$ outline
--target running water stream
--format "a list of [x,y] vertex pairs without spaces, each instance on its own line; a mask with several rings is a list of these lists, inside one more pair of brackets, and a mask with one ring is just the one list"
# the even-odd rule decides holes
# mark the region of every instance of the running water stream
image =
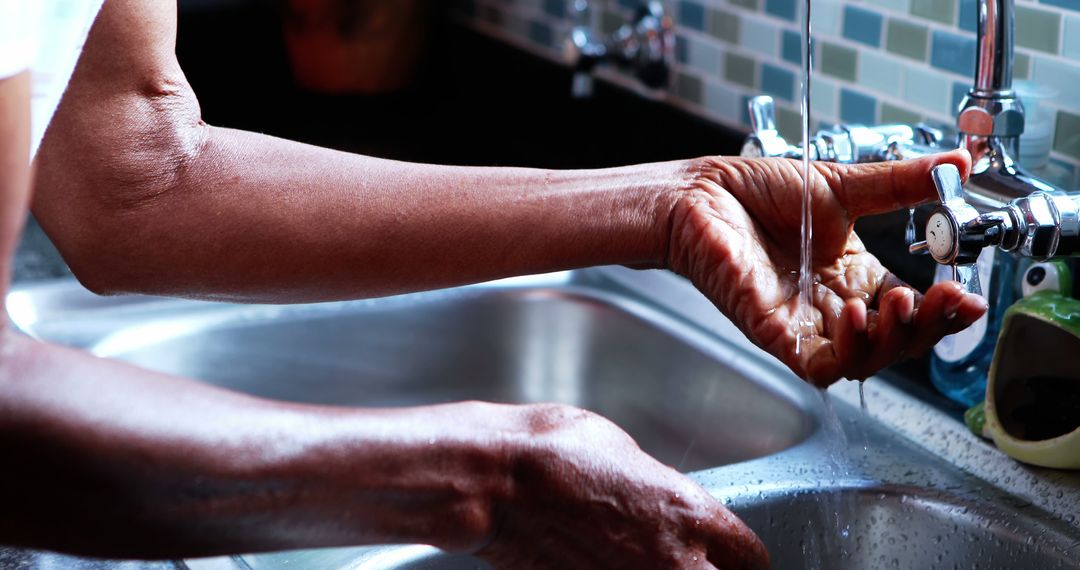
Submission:
[[813,272],[811,243],[812,239],[812,215],[810,169],[810,136],[811,114],[810,106],[811,90],[811,74],[813,66],[813,52],[811,22],[811,0],[805,0],[803,39],[801,111],[802,115],[803,183],[801,206],[801,236],[799,285],[799,296],[796,317],[799,323],[799,329],[796,350],[803,362],[808,361],[808,346],[805,346],[816,332],[813,317]]
[[[798,284],[798,297],[795,317],[798,324],[796,351],[804,366],[809,360],[811,339],[817,334],[814,318],[813,290],[814,280],[812,253],[813,222],[811,186],[811,157],[810,131],[811,125],[811,77],[813,69],[813,56],[811,0],[805,0],[802,35],[802,90],[801,111],[802,115],[803,183],[801,202],[800,266]],[[808,568],[823,568],[823,561],[841,560],[850,556],[852,539],[850,531],[855,515],[854,506],[837,494],[817,493],[815,499],[819,507],[818,520],[807,520],[803,548]],[[827,456],[822,458],[831,480],[838,482],[853,478],[850,465],[849,441],[827,391],[821,390],[824,415],[823,431],[827,442]],[[860,383],[860,401],[865,412],[864,394]]]

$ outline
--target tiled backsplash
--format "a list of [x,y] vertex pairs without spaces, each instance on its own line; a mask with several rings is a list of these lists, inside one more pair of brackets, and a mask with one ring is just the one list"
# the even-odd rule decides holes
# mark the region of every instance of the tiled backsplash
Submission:
[[[812,112],[815,124],[901,122],[953,123],[958,103],[972,83],[975,54],[976,0],[812,0],[812,21],[816,46]],[[667,100],[724,124],[747,128],[746,98],[758,94],[771,94],[778,102],[778,126],[789,140],[799,140],[800,34],[802,0],[670,0],[665,3],[677,22],[676,71]],[[1040,104],[1048,124],[1057,129],[1052,140],[1052,168],[1072,190],[1080,162],[1080,0],[1017,0],[1015,77],[1054,92]],[[571,27],[566,0],[461,0],[461,14],[477,28],[518,43],[558,60],[561,56],[563,41]],[[592,0],[595,21],[605,32],[618,27],[639,2],[635,0]]]

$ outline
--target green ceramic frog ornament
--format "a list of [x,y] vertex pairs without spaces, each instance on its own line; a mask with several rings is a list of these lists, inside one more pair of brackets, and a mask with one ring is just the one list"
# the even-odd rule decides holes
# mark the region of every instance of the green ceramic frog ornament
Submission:
[[1024,273],[1022,287],[1024,296],[1006,311],[990,369],[984,411],[981,404],[971,409],[965,417],[972,431],[991,438],[1005,453],[1022,462],[1051,468],[1080,469],[1080,300],[1072,297],[1073,279],[1068,266],[1062,260],[1032,264]]

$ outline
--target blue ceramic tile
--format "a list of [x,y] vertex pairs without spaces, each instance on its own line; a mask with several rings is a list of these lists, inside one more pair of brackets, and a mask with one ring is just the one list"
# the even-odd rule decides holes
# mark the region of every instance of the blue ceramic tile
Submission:
[[749,112],[749,102],[752,97],[747,95],[742,97],[741,103],[741,107],[739,115],[740,121],[743,124],[748,126],[750,125]]
[[960,0],[960,8],[958,25],[960,29],[971,32],[976,32],[977,28],[977,20],[978,16],[977,11],[978,0]]
[[679,1],[678,20],[678,24],[704,32],[705,26],[705,9],[702,4],[685,0]]
[[788,70],[767,63],[762,65],[761,74],[761,89],[767,94],[790,101],[794,101],[795,83],[795,74]]
[[782,36],[782,42],[781,53],[784,60],[796,65],[801,65],[802,61],[802,38],[801,34],[790,30],[784,30]]
[[932,36],[931,63],[934,67],[964,75],[973,75],[976,55],[976,42],[975,37],[940,31],[934,31]]
[[967,94],[971,87],[971,83],[957,82],[953,84],[951,96],[951,104],[954,116],[958,114],[960,105],[964,98]]
[[1073,10],[1080,11],[1080,0],[1041,0],[1041,4],[1045,4],[1059,7]]
[[847,89],[842,89],[840,98],[841,114],[841,118],[844,122],[868,125],[876,123],[876,108],[877,102],[875,98]]
[[796,21],[796,0],[765,0],[765,12],[771,15],[791,21]]
[[883,19],[881,15],[875,12],[854,6],[846,6],[844,10],[843,31],[843,37],[873,47],[880,47],[882,35]]

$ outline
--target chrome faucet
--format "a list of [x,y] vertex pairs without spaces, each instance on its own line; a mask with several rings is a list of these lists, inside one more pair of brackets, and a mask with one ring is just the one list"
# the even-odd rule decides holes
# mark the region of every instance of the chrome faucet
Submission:
[[599,37],[592,26],[590,3],[586,0],[572,0],[571,8],[575,24],[566,43],[565,57],[574,70],[572,93],[577,98],[591,97],[593,89],[592,71],[598,64],[609,61],[633,70],[638,78],[648,87],[659,88],[668,85],[674,42],[673,23],[665,13],[662,3],[655,0],[643,3],[636,11],[633,19],[607,37]]
[[[1057,256],[1080,255],[1080,193],[1071,194],[1025,171],[1017,162],[1025,120],[1024,106],[1012,87],[1015,21],[1014,0],[979,0],[977,14],[977,58],[974,83],[962,102],[957,117],[955,142],[949,144],[944,133],[925,125],[884,125],[880,126],[842,125],[819,132],[810,142],[809,152],[812,159],[851,163],[912,158],[953,148],[967,148],[974,162],[969,182],[963,186],[955,167],[940,166],[933,174],[940,202],[928,220],[926,241],[911,244],[911,253],[928,253],[939,263],[953,266],[954,276],[973,290],[978,290],[978,280],[974,265],[982,248],[992,246],[1023,256],[1042,260]],[[752,132],[743,148],[743,156],[774,156],[800,158],[804,149],[787,144],[776,131],[771,98],[758,96],[749,102]]]
[[[844,124],[819,131],[810,141],[810,159],[844,163],[876,162],[916,157],[940,151],[944,133],[940,130],[921,123],[914,126],[899,124],[869,126]],[[749,100],[749,115],[753,132],[747,137],[741,152],[743,157],[769,157],[802,158],[803,150],[800,146],[791,145],[778,133],[775,120],[775,103],[770,96],[758,96]]]
[[939,204],[930,215],[925,230],[926,240],[910,245],[911,253],[929,253],[938,264],[952,266],[954,280],[961,282],[969,291],[980,292],[978,273],[974,266],[983,248],[995,246],[1004,251],[1039,260],[1046,260],[1055,257],[1080,255],[1080,193],[1037,190],[1026,196],[1015,198],[998,208],[982,212],[966,200],[959,172],[955,166],[947,164],[933,168],[932,175],[939,197]]
[[933,174],[941,202],[928,219],[925,241],[910,245],[912,253],[928,253],[940,264],[954,266],[954,276],[964,283],[969,276],[978,281],[973,265],[982,248],[995,246],[1004,251],[1039,260],[1055,257],[1080,255],[1080,193],[1069,193],[1028,173],[1016,162],[1025,121],[1024,106],[1012,88],[1015,19],[1014,0],[980,0],[978,5],[977,58],[974,85],[961,103],[957,123],[959,147],[968,149],[973,161],[971,176],[964,190],[960,191],[959,175],[954,167],[938,167]]

